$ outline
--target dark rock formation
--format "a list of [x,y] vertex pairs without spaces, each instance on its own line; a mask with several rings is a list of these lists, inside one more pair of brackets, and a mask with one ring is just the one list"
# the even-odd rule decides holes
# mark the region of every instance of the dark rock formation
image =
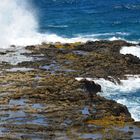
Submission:
[[89,97],[91,102],[93,101],[93,96],[96,96],[96,93],[101,92],[101,86],[93,81],[87,80],[88,79],[83,79],[79,82],[82,83],[85,90],[89,93]]
[[[139,58],[129,55],[123,55],[119,53],[122,46],[129,46],[133,45],[124,41],[97,41],[93,42],[68,44],[55,43],[57,44],[48,44],[44,43],[41,45],[25,47],[30,52],[22,54],[34,58],[33,61],[26,62],[22,62],[15,66],[11,66],[4,62],[0,66],[1,71],[0,76],[0,96],[1,112],[0,116],[2,121],[0,125],[2,134],[1,139],[34,139],[32,138],[41,139],[79,139],[83,139],[83,134],[100,135],[102,139],[121,139],[125,138],[128,139],[132,138],[129,132],[124,132],[125,126],[136,127],[126,106],[119,104],[114,101],[106,99],[96,94],[96,93],[101,91],[101,86],[91,81],[84,80],[81,82],[75,80],[75,77],[89,77],[110,79],[110,81],[117,81],[119,84],[119,79],[125,78],[125,74],[140,74],[140,62]],[[26,71],[7,72],[6,69],[11,67],[23,68],[21,67],[31,68],[34,70]],[[81,88],[83,84],[92,99],[91,106],[86,95],[86,91]],[[15,116],[19,114],[19,117],[11,117],[12,112]],[[139,123],[136,124],[139,128]],[[132,130],[135,132],[136,128]],[[82,113],[85,111],[86,109],[86,113]],[[93,99],[93,95],[95,95]]]
[[[131,47],[136,45],[123,41],[120,40],[116,41],[106,41],[102,41],[88,42],[84,44],[80,43],[68,44],[63,44],[59,43],[55,44],[52,45],[48,44],[37,46],[30,46],[26,47],[31,51],[31,56],[35,54],[39,54],[40,53],[44,55],[45,59],[45,61],[41,60],[41,61],[28,62],[26,63],[24,62],[19,64],[19,66],[24,66],[29,65],[30,62],[30,66],[36,68],[40,65],[46,65],[46,61],[49,65],[55,62],[60,66],[60,69],[56,70],[55,68],[54,70],[57,74],[60,73],[65,73],[76,77],[79,76],[85,77],[102,78],[108,79],[108,76],[110,76],[117,80],[119,83],[118,79],[120,79],[124,78],[124,75],[131,74],[139,74],[140,72],[140,60],[139,58],[129,54],[127,55],[120,54],[120,50],[123,46],[127,46]],[[28,56],[29,54],[30,53],[26,54],[23,54]],[[63,70],[67,68],[67,71]]]

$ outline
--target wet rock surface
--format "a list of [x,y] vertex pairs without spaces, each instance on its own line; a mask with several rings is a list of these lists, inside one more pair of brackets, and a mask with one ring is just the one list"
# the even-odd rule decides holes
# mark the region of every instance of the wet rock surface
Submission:
[[[93,96],[91,101],[86,90],[84,90],[83,86],[79,81],[75,80],[75,77],[82,77],[103,78],[111,80],[114,78],[119,84],[119,79],[125,78],[125,74],[140,74],[140,59],[132,55],[124,55],[119,53],[122,46],[132,46],[133,44],[122,41],[98,41],[96,42],[88,42],[84,44],[80,43],[68,44],[63,44],[59,43],[53,44],[45,44],[34,46],[27,46],[25,51],[19,51],[21,56],[27,59],[20,61],[16,64],[4,61],[0,65],[0,133],[0,139],[27,139],[35,140],[33,139],[42,140],[74,140],[105,139],[115,140],[126,139],[126,140],[133,139],[140,139],[140,127],[139,122],[134,122],[126,106],[119,104],[114,101],[108,100],[98,95]],[[0,53],[1,57],[10,53],[10,52],[5,53]],[[110,75],[112,79],[109,78]]]

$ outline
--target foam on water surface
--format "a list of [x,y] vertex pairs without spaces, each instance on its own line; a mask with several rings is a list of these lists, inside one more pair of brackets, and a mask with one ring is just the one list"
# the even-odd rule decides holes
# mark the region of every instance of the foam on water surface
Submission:
[[12,65],[17,65],[17,64],[22,62],[25,61],[33,61],[33,58],[32,57],[28,57],[22,54],[23,53],[27,53],[28,51],[23,48],[19,47],[20,48],[13,48],[8,51],[10,52],[6,52],[4,55],[0,55],[0,64],[2,62],[6,62],[11,64]]
[[140,93],[140,80],[139,76],[128,76],[128,79],[126,80],[121,80],[121,84],[115,84],[111,82],[104,79],[94,80],[98,83],[101,84],[101,85],[103,89],[103,93],[101,93],[101,95],[106,97],[110,99],[116,100],[119,103],[123,104],[127,106],[132,116],[135,120],[135,121],[139,121],[140,119]]
[[131,54],[140,58],[140,46],[137,46],[125,47],[126,46],[122,47],[122,49],[120,51],[121,54]]

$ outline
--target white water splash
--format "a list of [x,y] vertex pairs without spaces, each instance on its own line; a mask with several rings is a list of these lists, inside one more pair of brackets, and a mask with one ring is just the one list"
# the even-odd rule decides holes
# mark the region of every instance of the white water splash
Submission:
[[91,40],[95,40],[92,38],[87,38],[77,37],[69,39],[70,38],[65,38],[58,36],[55,34],[42,34],[38,32],[38,22],[33,11],[34,11],[33,8],[29,7],[29,1],[25,0],[2,0],[2,2],[0,2],[0,48],[4,48],[4,49],[10,46],[10,45],[23,46],[36,44],[40,44],[43,42],[60,42],[64,43],[69,42],[67,43],[73,42],[77,42],[82,41],[80,42],[85,42],[91,39]]
[[139,121],[140,119],[140,96],[136,97],[138,96],[132,95],[137,92],[138,93],[140,93],[140,79],[139,75],[131,76],[129,75],[127,80],[121,80],[121,85],[112,83],[113,82],[108,81],[104,79],[94,80],[101,85],[103,89],[103,93],[100,94],[105,97],[110,98],[117,101],[119,103],[123,104],[127,106],[132,116],[135,120],[135,121]]
[[36,31],[36,30],[38,26],[33,14],[34,13],[29,12],[26,8],[26,1],[24,0],[2,0],[2,2],[0,2],[0,48],[5,48],[9,46],[10,45],[14,44],[16,45],[18,41],[20,45],[20,41],[24,38],[31,38]]
[[140,58],[140,46],[133,46],[129,47],[122,47],[122,49],[120,51],[121,54],[131,54]]

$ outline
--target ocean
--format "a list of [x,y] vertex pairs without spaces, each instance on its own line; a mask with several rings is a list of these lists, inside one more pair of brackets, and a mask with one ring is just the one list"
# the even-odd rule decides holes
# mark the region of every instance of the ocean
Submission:
[[[0,48],[3,49],[9,48],[10,45],[23,46],[37,44],[44,42],[75,42],[79,41],[84,42],[90,40],[94,41],[103,39],[112,40],[121,39],[132,42],[136,43],[140,42],[140,0],[11,0],[4,0],[0,4],[0,43],[1,41]],[[103,86],[104,91],[103,96],[114,100],[127,106],[132,115],[135,120],[140,120],[140,79],[137,75],[135,76],[128,76],[128,80],[122,80],[122,85],[116,85],[110,82],[103,79],[96,80]],[[125,48],[122,51],[122,53],[132,53],[140,57],[140,47],[138,46],[131,49]]]
[[32,0],[34,7],[36,7],[38,14],[39,27],[39,31],[42,33],[54,33],[62,37],[71,38],[80,37],[84,38],[103,39],[120,38],[133,41],[139,41],[140,37],[139,31],[140,29],[140,0],[85,0],[39,0],[41,1],[36,0]]

